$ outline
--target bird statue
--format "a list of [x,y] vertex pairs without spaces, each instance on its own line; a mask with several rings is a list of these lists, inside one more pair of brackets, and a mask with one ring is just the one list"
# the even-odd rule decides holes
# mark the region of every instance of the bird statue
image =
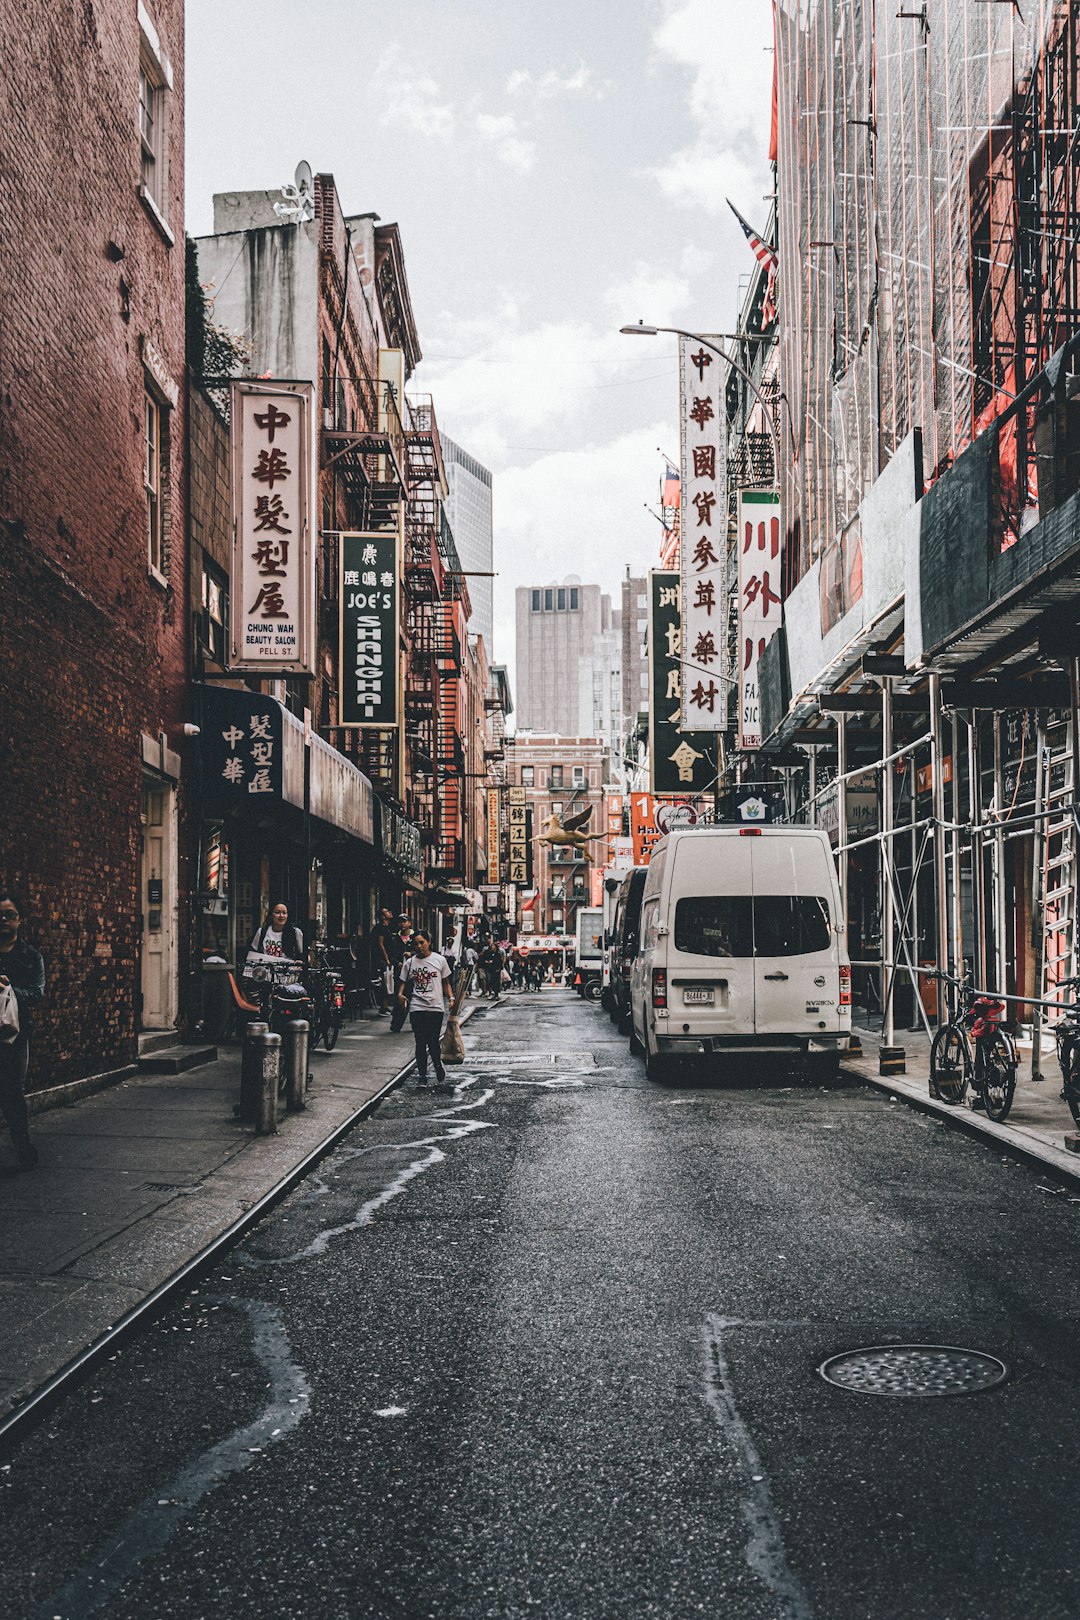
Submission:
[[592,805],[563,819],[557,813],[549,816],[541,833],[537,835],[536,841],[555,846],[569,846],[582,851],[589,842],[605,837],[604,833],[589,834],[584,830],[592,816]]

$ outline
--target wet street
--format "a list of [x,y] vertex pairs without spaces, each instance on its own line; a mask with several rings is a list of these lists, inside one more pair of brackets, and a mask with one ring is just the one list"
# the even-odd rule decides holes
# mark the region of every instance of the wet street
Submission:
[[[467,1059],[452,1097],[404,1085],[186,1299],[65,1401],[7,1460],[1,1476],[4,1617],[428,1617],[730,1616],[734,1620],[1074,1620],[1080,1613],[1080,1562],[1072,1504],[1080,1489],[1080,1309],[1074,1271],[1080,1202],[1018,1164],[848,1077],[826,1090],[760,1071],[652,1087],[601,1009],[554,989],[483,1009],[466,1027]],[[818,1369],[832,1355],[879,1344],[956,1346],[1001,1358],[1010,1376],[996,1388],[939,1398],[867,1394],[827,1383]]]

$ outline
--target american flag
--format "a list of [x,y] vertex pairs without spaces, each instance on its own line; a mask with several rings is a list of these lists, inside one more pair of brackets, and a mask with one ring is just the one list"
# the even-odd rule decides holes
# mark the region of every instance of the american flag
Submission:
[[767,277],[762,309],[762,324],[770,324],[776,317],[776,308],[775,297],[778,260],[776,251],[759,236],[732,203],[727,198],[728,204],[742,228],[754,254],[760,263],[767,267]]

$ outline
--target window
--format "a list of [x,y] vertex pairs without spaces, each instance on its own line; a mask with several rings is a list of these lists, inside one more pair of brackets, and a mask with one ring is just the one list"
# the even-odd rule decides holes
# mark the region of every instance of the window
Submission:
[[783,957],[809,954],[827,949],[831,940],[828,902],[823,898],[804,896],[740,896],[687,897],[677,902],[675,917],[675,949],[682,953],[724,958]]
[[531,593],[531,612],[541,612],[541,594],[540,590],[533,590]]
[[586,786],[586,775],[584,766],[580,765],[574,765],[572,769],[572,774],[573,786],[577,788]]
[[549,787],[554,788],[560,788],[564,787],[563,769],[562,765],[553,765],[550,767],[549,780]]
[[557,611],[566,611],[566,590],[562,588],[557,589]]
[[172,69],[148,12],[140,0],[138,11],[140,34],[139,79],[140,193],[170,244],[174,240],[166,222],[168,207],[168,99],[172,84]]
[[147,389],[144,394],[145,456],[145,487],[147,502],[148,536],[148,567],[163,582],[167,573],[165,552],[162,491],[162,438],[164,410],[155,397]]
[[545,589],[544,594],[544,611],[549,612],[553,611],[553,602],[554,594],[551,589]]
[[520,779],[522,787],[534,787],[535,768],[530,765],[521,767],[521,772]]
[[571,587],[569,592],[570,598],[570,611],[576,611],[579,609],[579,589],[576,587]]
[[202,640],[206,651],[217,664],[225,665],[228,628],[228,591],[224,576],[204,561],[202,584],[202,607],[203,611]]

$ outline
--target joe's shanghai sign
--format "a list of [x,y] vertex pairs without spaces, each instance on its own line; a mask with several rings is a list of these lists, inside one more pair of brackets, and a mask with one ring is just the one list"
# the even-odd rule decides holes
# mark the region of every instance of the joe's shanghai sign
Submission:
[[394,728],[399,724],[401,691],[398,619],[397,530],[342,534],[340,540],[340,709],[342,726]]
[[231,391],[231,477],[233,510],[231,668],[263,675],[314,673],[314,546],[312,528],[315,511],[314,385],[306,382],[260,381],[234,380]]

